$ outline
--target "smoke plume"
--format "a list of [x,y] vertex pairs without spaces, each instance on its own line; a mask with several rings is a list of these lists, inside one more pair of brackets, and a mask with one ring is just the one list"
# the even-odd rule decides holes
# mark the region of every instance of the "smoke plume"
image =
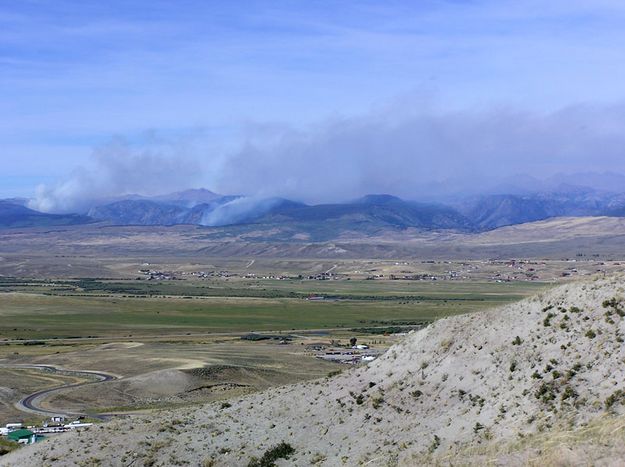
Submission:
[[[504,191],[514,184],[532,184],[530,178],[564,180],[562,173],[625,172],[625,105],[578,105],[547,113],[501,108],[486,110],[442,111],[405,102],[357,117],[335,118],[305,128],[295,129],[283,124],[266,124],[250,127],[238,151],[213,155],[206,149],[192,157],[184,145],[160,143],[138,148],[122,140],[116,140],[94,152],[91,166],[77,169],[65,180],[55,186],[40,186],[31,207],[48,212],[86,211],[96,202],[133,194],[150,195],[202,185],[223,194],[248,196],[222,206],[204,220],[209,225],[220,225],[226,220],[247,217],[250,211],[266,209],[271,203],[263,199],[281,197],[311,203],[345,201],[370,193],[388,193],[408,199],[419,200],[449,194],[475,193],[500,184]],[[592,178],[578,175],[574,179],[582,184]]]
[[137,149],[122,139],[116,139],[95,150],[92,157],[90,166],[77,168],[64,180],[54,186],[41,185],[37,189],[35,198],[29,203],[31,208],[45,212],[86,212],[95,204],[108,200],[113,200],[129,195],[150,196],[187,188],[202,180],[201,165],[194,159],[189,157],[179,145],[160,142],[153,144],[146,148]]
[[261,193],[313,202],[327,202],[350,199],[369,193],[388,193],[411,199],[421,198],[434,192],[469,192],[523,174],[543,179],[560,173],[595,172],[604,171],[623,172],[625,168],[625,106],[600,106],[580,105],[549,113],[540,113],[502,108],[482,111],[442,112],[395,108],[356,118],[334,119],[303,131],[283,130],[269,138],[250,138],[239,152],[228,158],[220,178],[219,190],[238,193]]

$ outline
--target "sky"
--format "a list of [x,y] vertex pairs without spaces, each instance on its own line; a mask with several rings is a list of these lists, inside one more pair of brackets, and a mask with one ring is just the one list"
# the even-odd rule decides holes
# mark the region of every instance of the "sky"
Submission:
[[510,176],[519,173],[535,176],[574,172],[625,172],[625,3],[607,0],[379,1],[158,1],[17,1],[0,0],[0,197],[36,196],[37,207],[48,210],[72,210],[81,199],[205,186],[221,193],[287,196],[311,202],[344,199],[371,192],[389,191],[415,198],[429,185],[447,180]]

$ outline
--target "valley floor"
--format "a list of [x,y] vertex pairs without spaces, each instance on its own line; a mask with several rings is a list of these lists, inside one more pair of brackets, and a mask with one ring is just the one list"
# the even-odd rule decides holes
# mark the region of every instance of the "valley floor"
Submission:
[[1,458],[0,465],[75,465],[80,463],[110,465],[256,465],[254,458],[289,456],[288,461],[278,460],[277,465],[411,465],[429,463],[444,465],[477,464],[522,465],[544,463],[548,465],[617,465],[621,461],[625,370],[623,342],[625,335],[624,278],[616,277],[567,284],[512,305],[476,313],[440,319],[421,331],[412,332],[378,359],[366,366],[348,369],[336,376],[271,389],[227,401],[161,412],[129,421],[118,420],[33,445]]

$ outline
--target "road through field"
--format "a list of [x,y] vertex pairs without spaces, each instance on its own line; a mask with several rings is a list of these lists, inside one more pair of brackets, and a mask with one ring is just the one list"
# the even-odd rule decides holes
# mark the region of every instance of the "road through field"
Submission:
[[0,368],[25,369],[36,369],[38,370],[85,378],[94,378],[98,381],[90,381],[78,383],[68,384],[35,392],[27,396],[14,405],[19,410],[30,413],[47,416],[55,415],[70,416],[88,416],[92,418],[97,418],[104,419],[108,416],[100,414],[91,414],[48,409],[42,407],[41,404],[45,398],[56,392],[71,388],[118,379],[116,375],[88,370],[70,370],[49,365],[12,365],[0,364]]

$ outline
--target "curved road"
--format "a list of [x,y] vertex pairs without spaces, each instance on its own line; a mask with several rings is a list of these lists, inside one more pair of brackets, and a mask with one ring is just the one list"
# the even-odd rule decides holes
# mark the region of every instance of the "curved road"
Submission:
[[0,367],[4,368],[23,369],[35,369],[79,377],[87,377],[91,378],[95,377],[98,381],[91,381],[79,383],[68,384],[35,392],[15,403],[15,407],[19,410],[46,416],[56,415],[67,416],[88,416],[94,418],[105,419],[109,417],[105,414],[93,414],[45,409],[40,406],[41,402],[47,397],[55,392],[91,384],[95,384],[107,381],[118,379],[118,377],[112,374],[87,370],[70,370],[49,365],[6,365],[2,364]]

